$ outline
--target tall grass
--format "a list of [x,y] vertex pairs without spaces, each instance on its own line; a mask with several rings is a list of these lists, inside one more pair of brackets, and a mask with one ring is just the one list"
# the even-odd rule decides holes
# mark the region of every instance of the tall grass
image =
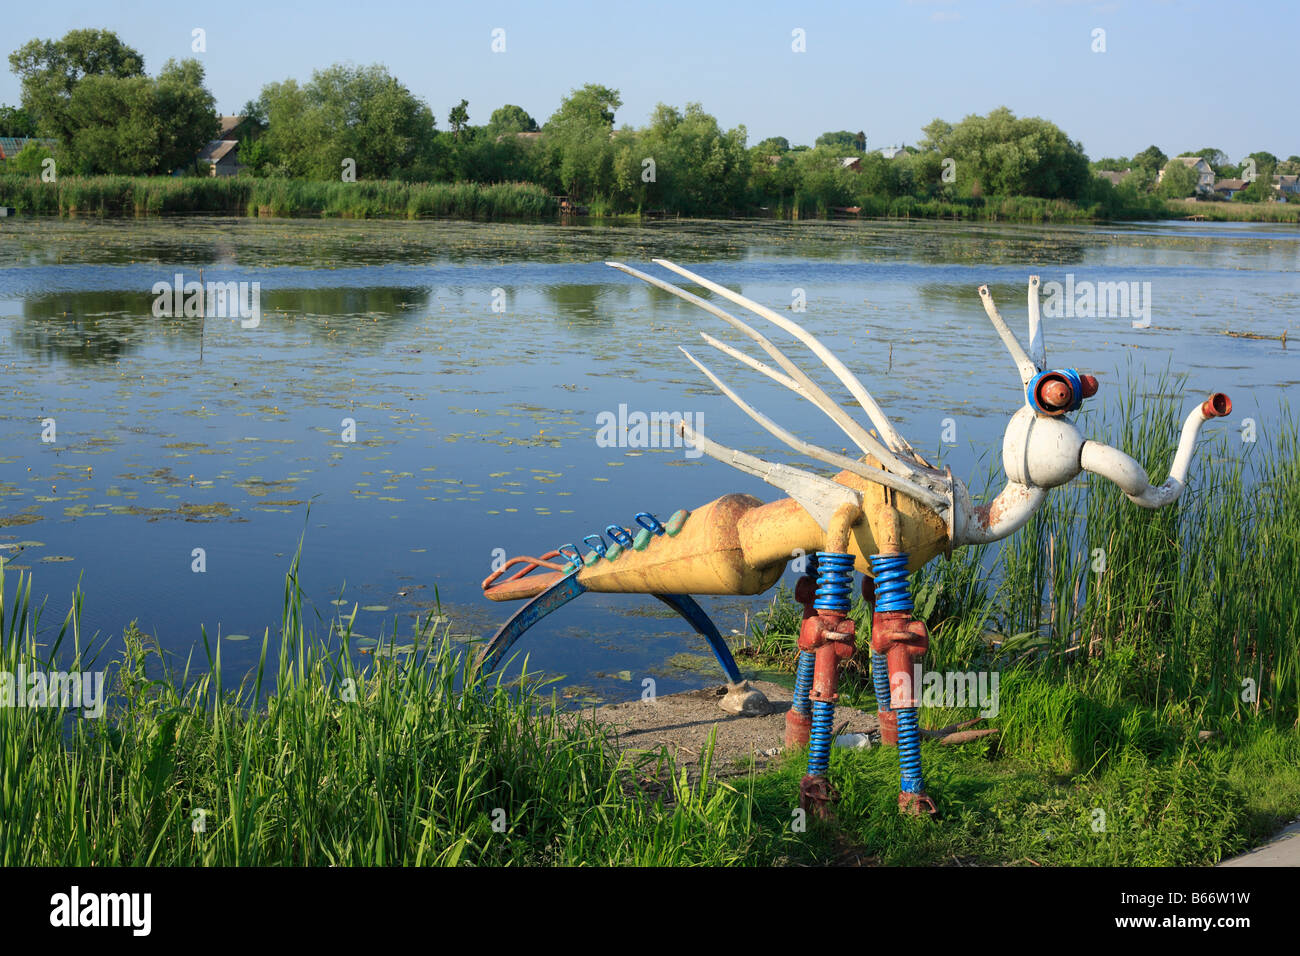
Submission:
[[[674,775],[668,793],[654,799],[628,791],[628,777],[600,728],[546,706],[534,682],[516,690],[477,675],[451,644],[425,626],[419,650],[406,659],[384,658],[358,670],[346,648],[350,625],[332,648],[304,633],[296,560],[287,578],[282,634],[273,686],[264,682],[270,633],[264,639],[259,667],[235,687],[227,686],[220,641],[208,643],[205,672],[167,667],[158,648],[131,626],[125,634],[123,657],[109,668],[114,695],[109,711],[100,721],[51,708],[0,707],[0,865],[209,865],[700,864],[743,862],[754,841],[746,796],[704,773],[696,785]],[[39,653],[28,580],[19,577],[17,595],[6,594],[0,568],[0,613],[4,613],[0,670],[50,668],[50,653]],[[76,628],[79,600],[49,652],[56,653]],[[65,669],[87,665],[79,649]]]
[[64,177],[53,183],[42,183],[36,176],[0,175],[0,205],[10,205],[25,213],[58,215],[141,216],[181,213],[207,213],[276,217],[399,218],[450,217],[471,219],[538,218],[558,211],[555,202],[543,187],[528,183],[411,183],[391,181],[330,182],[242,177]]
[[1300,223],[1300,203],[1293,202],[1281,203],[1272,202],[1260,203],[1236,202],[1202,202],[1187,200],[1167,200],[1164,214],[1168,218],[1179,218],[1199,216],[1211,221],[1232,221]]

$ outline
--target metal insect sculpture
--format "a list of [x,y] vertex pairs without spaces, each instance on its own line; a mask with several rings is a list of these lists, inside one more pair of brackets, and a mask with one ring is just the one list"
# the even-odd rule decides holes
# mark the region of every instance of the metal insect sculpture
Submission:
[[857,459],[805,442],[753,408],[685,349],[686,356],[717,388],[767,431],[796,452],[840,470],[831,478],[724,447],[681,422],[676,427],[685,440],[704,453],[782,490],[789,496],[769,503],[745,494],[728,494],[693,511],[678,511],[663,523],[647,512],[636,515],[637,532],[615,524],[584,539],[590,550],[584,555],[571,543],[538,558],[516,557],[482,583],[486,596],[495,601],[530,599],[483,648],[478,664],[490,670],[530,625],[586,591],[652,594],[682,615],[709,644],[727,676],[729,689],[720,706],[735,713],[765,712],[766,699],[743,680],[724,639],[690,594],[755,595],[775,585],[790,560],[804,554],[807,568],[794,593],[804,608],[793,702],[786,716],[786,746],[809,746],[807,772],[801,783],[800,806],[826,817],[836,794],[827,779],[840,663],[853,655],[856,645],[855,624],[848,616],[855,570],[864,573],[862,591],[872,609],[871,668],[883,743],[898,747],[901,775],[900,812],[935,814],[922,774],[918,713],[911,668],[929,647],[925,623],[913,619],[908,573],[956,547],[1000,540],[1020,529],[1044,502],[1047,492],[1086,471],[1109,478],[1138,506],[1157,509],[1179,499],[1202,423],[1232,411],[1228,395],[1215,393],[1187,415],[1169,478],[1156,488],[1138,462],[1115,448],[1085,438],[1067,416],[1097,391],[1096,379],[1070,368],[1048,369],[1042,334],[1038,276],[1029,277],[1027,351],[1002,319],[986,285],[978,289],[984,309],[1015,363],[1026,399],[1006,426],[1001,453],[1007,484],[988,504],[975,504],[962,481],[931,465],[901,436],[856,376],[812,334],[783,315],[664,259],[655,263],[779,327],[812,351],[858,402],[876,431],[869,432],[764,335],[711,301],[619,262],[607,264],[709,312],[754,342],[775,364],[775,368],[703,332],[705,343],[790,389],[825,413],[863,453]]

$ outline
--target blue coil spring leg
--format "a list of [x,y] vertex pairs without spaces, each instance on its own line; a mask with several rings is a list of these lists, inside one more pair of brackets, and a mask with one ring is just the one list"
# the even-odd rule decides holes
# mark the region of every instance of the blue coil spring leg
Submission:
[[874,692],[877,704],[877,714],[884,745],[892,746],[897,744],[896,716],[892,711],[890,704],[890,692],[887,662],[884,654],[872,651],[871,660],[871,670]]
[[[896,735],[900,766],[899,811],[915,815],[937,815],[934,803],[926,793],[922,769],[919,720],[909,667],[928,648],[928,636],[923,625],[911,619],[913,607],[907,576],[908,555],[895,553],[871,556],[870,560],[875,581],[876,603],[873,618],[873,684],[880,712],[882,741],[887,743],[890,732]],[[890,675],[890,664],[901,673]]]
[[851,554],[825,551],[817,553],[817,585],[813,605],[817,615],[806,619],[800,635],[801,665],[805,656],[813,658],[812,688],[809,693],[811,704],[811,720],[807,772],[801,783],[800,805],[824,818],[830,816],[829,805],[837,796],[827,779],[834,726],[834,717],[839,663],[853,653],[853,623],[847,619],[854,576],[854,560]]
[[[815,658],[811,652],[800,650],[798,657],[791,709],[786,714],[785,748],[790,749],[809,745],[811,726],[811,703],[808,697],[812,687]],[[815,554],[805,556],[805,572],[796,585],[795,597],[804,607],[802,627],[806,627],[809,619],[817,617],[814,604],[817,581],[817,560]]]
[[812,685],[815,657],[810,651],[800,651],[797,663],[795,683],[793,694],[792,709],[798,713],[806,715],[811,713],[811,704],[809,697]]

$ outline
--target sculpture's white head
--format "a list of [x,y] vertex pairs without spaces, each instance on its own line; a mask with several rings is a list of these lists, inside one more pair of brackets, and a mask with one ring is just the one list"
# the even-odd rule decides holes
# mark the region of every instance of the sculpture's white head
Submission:
[[1029,349],[1025,350],[1000,316],[987,286],[978,288],[985,310],[1016,364],[1024,391],[1025,404],[1009,421],[1003,439],[1003,465],[1009,482],[1005,490],[987,506],[977,507],[957,499],[954,544],[977,543],[1002,538],[1020,528],[1043,501],[1046,490],[1066,484],[1086,470],[1114,481],[1135,504],[1153,509],[1171,503],[1181,494],[1198,432],[1205,420],[1226,415],[1232,410],[1229,397],[1217,392],[1188,416],[1169,479],[1159,488],[1151,486],[1143,468],[1133,458],[1106,444],[1086,439],[1068,416],[1098,391],[1097,379],[1071,368],[1048,369],[1041,325],[1038,276],[1030,276],[1028,300]]

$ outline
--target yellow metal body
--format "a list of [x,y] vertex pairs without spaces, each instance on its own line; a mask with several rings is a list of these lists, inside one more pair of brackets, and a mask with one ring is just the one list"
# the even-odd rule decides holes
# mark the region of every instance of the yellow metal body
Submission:
[[846,527],[823,529],[796,500],[785,498],[766,504],[749,495],[729,494],[693,511],[677,535],[652,537],[643,551],[625,549],[613,560],[602,558],[578,572],[580,583],[596,592],[748,595],[760,593],[774,585],[791,559],[820,550],[845,551],[854,555],[856,570],[870,575],[869,555],[906,552],[913,571],[950,547],[947,524],[939,514],[911,498],[846,471],[835,476],[834,481],[860,492],[862,506],[837,516]]

